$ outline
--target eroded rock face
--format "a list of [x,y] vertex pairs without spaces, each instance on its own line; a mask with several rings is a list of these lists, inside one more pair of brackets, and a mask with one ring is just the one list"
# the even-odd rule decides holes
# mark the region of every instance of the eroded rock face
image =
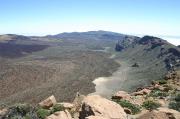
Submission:
[[116,103],[101,97],[102,96],[96,95],[91,95],[87,96],[84,100],[83,99],[82,106],[80,114],[80,119],[84,119],[89,116],[101,116],[105,118],[114,119],[127,119],[127,116],[122,107]]
[[51,96],[39,103],[39,107],[40,106],[43,108],[48,109],[57,103],[57,102],[54,96],[53,95]]
[[67,110],[63,111],[56,112],[53,114],[47,117],[46,119],[72,119],[71,115],[70,114]]

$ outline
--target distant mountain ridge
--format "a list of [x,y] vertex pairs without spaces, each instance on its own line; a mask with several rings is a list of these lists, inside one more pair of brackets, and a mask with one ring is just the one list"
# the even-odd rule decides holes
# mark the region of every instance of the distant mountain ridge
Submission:
[[97,40],[101,39],[102,41],[102,39],[107,40],[117,40],[125,36],[126,35],[118,33],[106,31],[99,30],[101,31],[96,31],[82,32],[78,32],[66,33],[62,33],[55,35],[48,35],[44,37],[51,38],[55,38],[68,39],[72,38],[74,39],[78,38],[86,40],[90,40],[93,39]]

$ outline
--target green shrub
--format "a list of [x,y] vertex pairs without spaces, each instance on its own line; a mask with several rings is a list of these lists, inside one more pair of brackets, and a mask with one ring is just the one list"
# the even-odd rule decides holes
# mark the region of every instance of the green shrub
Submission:
[[173,88],[173,87],[169,85],[167,85],[166,87],[165,85],[164,91],[167,92],[174,89]]
[[159,80],[158,82],[160,85],[167,84],[167,80],[162,79],[164,80]]
[[2,116],[3,119],[39,119],[37,116],[35,109],[35,108],[28,104],[15,104],[17,105],[10,106],[8,110],[9,110],[8,113]]
[[41,109],[41,108],[37,110],[37,114],[39,118],[43,119],[50,115],[52,113],[50,111],[46,109]]
[[176,95],[175,100],[176,102],[180,102],[180,93]]
[[32,119],[30,115],[28,114],[26,115],[25,116],[23,119]]
[[167,97],[168,95],[168,93],[166,92],[161,91],[157,89],[152,91],[151,92],[149,95],[149,96],[154,97]]
[[150,110],[156,109],[161,106],[160,104],[150,100],[148,100],[144,102],[142,106],[147,109]]
[[179,111],[180,111],[180,102],[170,102],[169,104],[169,108],[172,109]]
[[129,101],[125,100],[112,100],[116,102],[123,107],[125,107],[131,110],[132,112],[132,114],[136,114],[140,112],[141,110],[139,106],[131,103]]
[[66,109],[62,106],[64,105],[59,104],[55,104],[57,105],[54,105],[52,109],[52,113],[59,111],[64,111]]
[[16,112],[22,115],[26,115],[29,111],[30,112],[32,107],[28,104],[18,104],[14,105],[11,109],[17,110],[16,111]]

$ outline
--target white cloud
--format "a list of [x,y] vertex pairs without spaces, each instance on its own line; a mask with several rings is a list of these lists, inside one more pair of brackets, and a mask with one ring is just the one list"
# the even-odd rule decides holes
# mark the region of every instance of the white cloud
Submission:
[[175,46],[180,45],[180,37],[179,39],[177,38],[165,37],[161,37],[165,40],[166,40],[172,44],[177,45]]

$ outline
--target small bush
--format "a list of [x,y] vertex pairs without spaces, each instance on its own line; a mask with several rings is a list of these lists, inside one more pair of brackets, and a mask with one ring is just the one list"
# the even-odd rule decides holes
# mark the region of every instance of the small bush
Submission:
[[35,109],[35,108],[28,104],[18,104],[14,105],[10,107],[9,106],[8,113],[3,116],[2,118],[5,119],[39,119],[37,116]]
[[25,115],[24,119],[32,119],[30,115],[28,114],[26,115]]
[[169,90],[173,90],[173,87],[169,85],[165,86],[163,87],[165,87],[164,90],[166,92],[171,91]]
[[140,112],[141,111],[139,106],[131,103],[129,101],[125,100],[112,100],[116,102],[123,107],[125,107],[131,110],[132,112],[132,114],[136,114]]
[[14,110],[18,111],[16,112],[22,115],[24,115],[31,111],[31,107],[32,108],[29,104],[16,104],[16,105],[11,108],[13,109],[14,107]]
[[57,104],[53,106],[52,113],[59,111],[64,111],[66,109],[62,106],[64,105],[58,104]]
[[180,102],[180,93],[176,95],[175,100],[176,102]]
[[161,106],[160,104],[150,100],[148,100],[144,102],[142,106],[147,109],[150,110],[156,109]]
[[169,93],[158,90],[154,90],[150,92],[152,93],[149,94],[149,96],[154,97],[167,97],[169,95],[167,94]]
[[52,113],[50,111],[46,109],[41,109],[41,108],[37,110],[37,114],[39,118],[43,119],[50,115]]
[[160,85],[167,84],[167,80],[162,79],[164,80],[159,80],[158,82]]
[[169,104],[169,108],[172,109],[179,111],[180,111],[180,102],[170,102]]

